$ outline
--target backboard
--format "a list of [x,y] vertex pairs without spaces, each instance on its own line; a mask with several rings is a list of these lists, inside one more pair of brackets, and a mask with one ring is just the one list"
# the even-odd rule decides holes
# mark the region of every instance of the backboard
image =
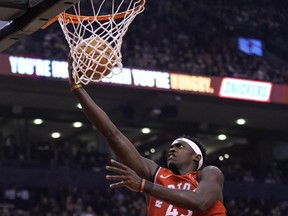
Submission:
[[45,23],[57,15],[70,7],[74,4],[80,0],[1,0],[0,3],[0,53],[6,49],[11,46],[19,40],[35,32],[41,28]]

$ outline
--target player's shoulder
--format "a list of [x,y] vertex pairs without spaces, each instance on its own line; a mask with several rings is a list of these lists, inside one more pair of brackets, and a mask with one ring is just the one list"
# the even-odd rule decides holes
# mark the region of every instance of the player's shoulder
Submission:
[[171,170],[167,168],[159,166],[158,173],[165,174],[173,174]]
[[222,172],[217,166],[209,165],[204,167],[199,171],[202,172],[204,171],[205,172],[221,172],[222,174]]
[[220,177],[222,178],[223,177],[223,173],[222,172],[218,167],[211,165],[207,166],[206,166],[203,168],[198,172],[200,178],[201,177],[208,176],[213,177],[211,176]]

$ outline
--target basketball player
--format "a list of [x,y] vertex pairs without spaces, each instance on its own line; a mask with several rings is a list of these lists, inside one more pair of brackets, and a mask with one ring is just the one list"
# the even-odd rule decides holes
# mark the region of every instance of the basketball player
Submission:
[[224,177],[221,171],[217,167],[211,166],[204,166],[206,154],[204,149],[198,140],[187,137],[179,137],[171,143],[167,160],[169,169],[159,167],[156,163],[141,156],[134,146],[120,131],[109,118],[105,112],[96,104],[85,90],[81,84],[76,84],[72,76],[71,61],[69,58],[69,65],[70,89],[78,100],[81,105],[84,112],[91,123],[104,135],[108,142],[109,146],[121,161],[121,163],[111,159],[111,166],[107,166],[106,169],[116,173],[116,175],[107,175],[106,179],[119,181],[110,185],[111,188],[126,187],[133,191],[145,193],[148,206],[147,211],[147,216],[226,216],[225,209],[223,205],[223,197],[222,193],[224,181]]

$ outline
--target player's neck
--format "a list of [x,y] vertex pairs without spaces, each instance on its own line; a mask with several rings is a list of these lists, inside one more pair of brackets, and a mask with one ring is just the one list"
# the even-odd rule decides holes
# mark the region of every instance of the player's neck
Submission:
[[185,175],[189,173],[195,172],[198,171],[194,168],[188,167],[184,168],[181,168],[173,170],[170,170],[174,173],[172,174],[179,175]]

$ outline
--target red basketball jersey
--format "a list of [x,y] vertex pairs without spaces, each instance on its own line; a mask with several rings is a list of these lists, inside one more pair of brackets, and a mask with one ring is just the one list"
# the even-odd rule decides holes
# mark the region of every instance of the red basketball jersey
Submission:
[[[150,196],[149,201],[147,212],[147,216],[225,216],[226,212],[225,208],[222,203],[223,202],[217,201],[211,208],[204,212],[198,212],[177,207],[154,197]],[[160,167],[155,176],[154,183],[159,184],[165,186],[169,188],[191,190],[193,191],[197,187],[198,183],[196,179],[197,175],[197,172],[193,172],[186,174],[182,176],[178,175],[174,175],[170,170]]]

